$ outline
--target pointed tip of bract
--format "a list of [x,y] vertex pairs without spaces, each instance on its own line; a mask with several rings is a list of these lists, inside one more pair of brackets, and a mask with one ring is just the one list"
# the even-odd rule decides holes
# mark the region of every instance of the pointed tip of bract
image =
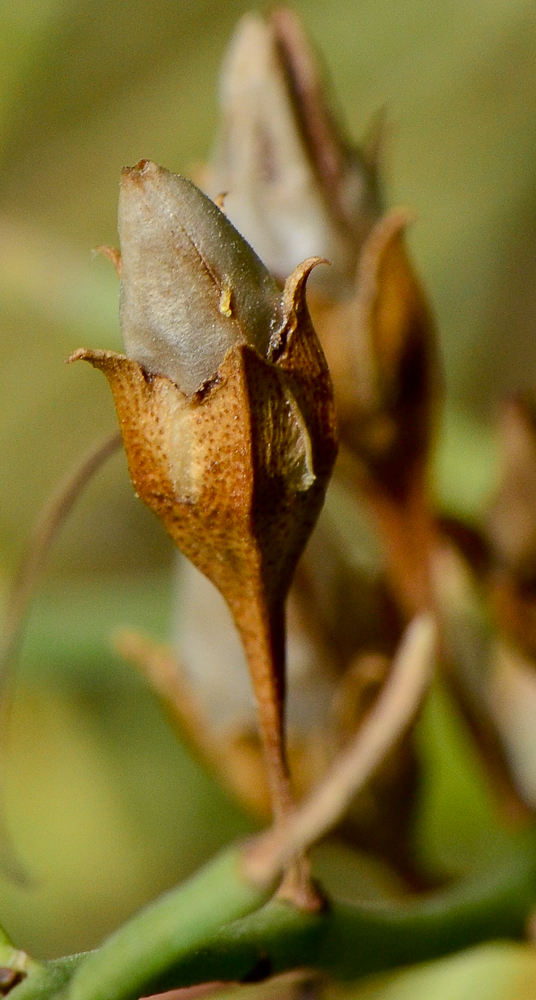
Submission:
[[129,177],[136,178],[141,175],[158,169],[157,165],[147,159],[141,159],[137,164],[131,167],[129,166],[124,166],[121,172],[123,177]]
[[250,72],[256,68],[262,71],[268,45],[270,32],[265,21],[259,13],[251,11],[243,15],[236,25],[231,40],[224,58],[220,80],[220,89],[221,97],[225,103],[232,98],[235,85],[240,85],[240,77],[243,72],[248,77]]
[[281,323],[281,293],[278,285],[247,242],[243,239],[218,206],[190,181],[148,160],[141,160],[138,164],[122,170],[119,209],[119,230],[121,246],[121,324],[127,354],[151,371],[166,375],[187,394],[192,394],[215,375],[228,349],[238,343],[248,343],[265,357],[273,330]]

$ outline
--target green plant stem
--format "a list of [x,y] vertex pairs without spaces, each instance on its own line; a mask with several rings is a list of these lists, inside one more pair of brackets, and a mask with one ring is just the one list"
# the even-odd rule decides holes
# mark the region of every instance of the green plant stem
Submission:
[[0,925],[0,963],[2,960],[5,949],[12,948],[13,944],[6,931]]
[[10,991],[9,996],[15,997],[19,1000],[49,1000],[49,998],[57,996],[70,981],[78,967],[83,963],[87,961],[92,953],[77,954],[39,964],[34,962],[34,968],[20,984]]
[[33,959],[25,952],[15,947],[4,929],[0,926],[0,968],[3,970],[10,970],[14,973],[23,977],[22,982],[26,982],[36,977],[39,977],[44,970],[43,965]]
[[0,925],[0,967],[10,969],[27,975],[36,971],[42,967],[39,963],[34,960],[25,952],[16,948],[13,944],[6,931]]
[[190,985],[206,980],[248,980],[301,967],[317,968],[332,974],[338,980],[353,979],[401,965],[432,959],[489,939],[523,937],[528,918],[536,904],[536,842],[534,833],[528,838],[517,838],[510,855],[493,866],[492,870],[425,898],[409,902],[354,906],[334,903],[324,913],[313,915],[300,912],[277,900],[271,902],[256,913],[223,929],[207,947],[188,955],[168,973],[160,985],[162,989]]
[[493,938],[522,938],[536,901],[536,829],[512,837],[508,855],[491,863],[487,871],[433,895],[405,902],[358,905],[334,903],[318,914],[305,913],[278,899],[267,902],[275,886],[262,889],[246,883],[240,869],[241,852],[236,847],[223,853],[184,885],[160,898],[116,932],[98,951],[45,964],[45,968],[12,990],[10,1000],[45,1000],[61,991],[66,1000],[137,1000],[139,996],[208,981],[250,981],[305,966],[322,970],[339,980],[348,980],[401,965],[433,959]]
[[484,872],[453,887],[418,901],[391,907],[365,910],[344,906],[334,907],[318,958],[318,965],[341,979],[349,979],[405,964],[434,959],[484,941],[503,938],[524,938],[529,918],[536,905],[536,843],[533,835],[527,842],[524,837],[512,853]]
[[[246,880],[242,872],[242,848],[234,846],[218,856],[187,882],[156,900],[110,937],[98,951],[89,956],[74,976],[69,993],[71,1000],[113,1000],[128,997],[136,998],[154,991],[154,986],[166,976],[168,969],[204,947],[222,927],[256,910],[266,902],[277,887],[277,881],[261,886]],[[197,981],[205,981],[200,968]]]

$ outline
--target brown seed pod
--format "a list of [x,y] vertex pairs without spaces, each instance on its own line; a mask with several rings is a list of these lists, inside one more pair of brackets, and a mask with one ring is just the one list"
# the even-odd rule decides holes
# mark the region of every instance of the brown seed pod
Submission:
[[[206,260],[209,251],[216,259],[219,244],[229,228],[239,255],[227,252],[225,268],[231,302],[234,295],[234,268],[239,258],[239,277],[251,287],[240,292],[245,305],[231,343],[221,363],[217,355],[213,373],[192,393],[185,392],[165,374],[151,372],[131,358],[104,351],[76,351],[71,360],[83,358],[104,372],[113,391],[133,483],[139,496],[158,516],[178,546],[219,589],[231,609],[246,651],[258,703],[274,811],[281,815],[291,802],[283,745],[284,661],[284,603],[297,561],[318,515],[336,455],[335,421],[331,383],[327,364],[311,324],[305,300],[306,278],[318,259],[309,259],[292,273],[277,303],[265,357],[256,345],[264,341],[257,335],[248,343],[246,324],[260,295],[264,307],[273,290],[258,259],[223,216],[212,233],[212,242],[199,253],[199,237],[186,234],[195,247],[176,264],[191,269],[194,293],[206,285],[206,328],[198,330],[198,338],[213,336],[214,287],[220,280],[215,263]],[[185,244],[180,198],[185,189],[189,198],[187,224],[192,225],[191,185],[175,184],[173,176],[143,163],[139,165],[138,186],[163,181],[165,200],[173,199],[173,234],[164,233],[163,244],[171,255],[178,240]],[[166,323],[169,315],[168,288],[159,289],[157,273],[149,280],[133,272],[154,314],[154,302]],[[194,208],[200,213],[218,211],[208,199],[196,191]],[[169,226],[167,209],[161,212],[157,203],[153,228]],[[121,280],[128,281],[128,270],[122,267]],[[185,337],[193,335],[188,319]],[[172,262],[166,261],[166,273],[171,273]],[[159,344],[153,367],[159,363]]]

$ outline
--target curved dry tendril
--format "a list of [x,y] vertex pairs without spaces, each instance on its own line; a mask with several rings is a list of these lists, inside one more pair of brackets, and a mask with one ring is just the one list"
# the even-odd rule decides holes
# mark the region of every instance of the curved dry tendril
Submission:
[[[116,431],[97,444],[92,446],[79,462],[62,479],[41,510],[7,598],[0,644],[0,748],[5,737],[9,710],[9,699],[7,695],[11,671],[19,649],[30,602],[48,554],[60,530],[86,485],[107,459],[118,450],[122,442],[120,433]],[[5,875],[21,884],[28,883],[29,877],[17,857],[4,822],[0,807],[0,868]],[[0,773],[0,800],[3,796],[1,785],[2,777]]]
[[377,701],[348,748],[341,756],[326,779],[290,818],[279,823],[256,841],[248,855],[246,863],[248,876],[261,882],[269,880],[295,856],[328,832],[344,813],[353,798],[364,785],[402,734],[418,709],[431,678],[436,642],[436,629],[432,616],[422,615],[415,618],[408,627],[392,666],[391,673]]
[[121,432],[116,431],[90,448],[80,461],[68,472],[45,503],[39,515],[10,591],[4,616],[4,624],[0,649],[0,699],[5,688],[9,668],[15,656],[20,641],[25,618],[37,581],[53,542],[86,485],[107,459],[118,450],[122,443]]

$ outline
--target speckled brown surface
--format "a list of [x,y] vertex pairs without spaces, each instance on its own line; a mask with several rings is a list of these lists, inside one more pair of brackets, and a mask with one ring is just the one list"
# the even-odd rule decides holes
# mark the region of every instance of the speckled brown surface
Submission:
[[270,363],[245,344],[230,348],[213,381],[189,399],[164,375],[147,375],[137,362],[108,351],[78,351],[70,360],[85,359],[104,372],[112,388],[133,484],[139,496],[157,515],[182,552],[217,586],[229,605],[243,641],[256,693],[275,812],[284,810],[291,801],[282,740],[284,705],[284,603],[295,567],[320,510],[336,454],[335,417],[330,376],[305,303],[306,278],[316,260],[301,265],[288,280],[283,297],[285,323]]

